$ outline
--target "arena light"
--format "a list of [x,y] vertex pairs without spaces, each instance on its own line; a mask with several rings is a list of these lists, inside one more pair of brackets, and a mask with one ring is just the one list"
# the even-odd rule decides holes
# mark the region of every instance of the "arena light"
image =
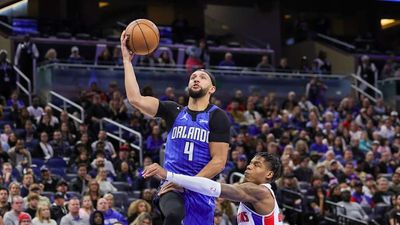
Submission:
[[99,1],[99,8],[103,8],[109,6],[109,2],[101,1]]
[[7,6],[0,9],[0,14],[9,11],[7,10],[12,10],[16,9],[20,7],[22,7],[28,3],[28,0],[22,0],[20,1],[19,1]]
[[400,20],[390,19],[381,19],[380,21],[381,27],[382,29],[386,29],[390,28],[394,26],[396,26],[400,24]]

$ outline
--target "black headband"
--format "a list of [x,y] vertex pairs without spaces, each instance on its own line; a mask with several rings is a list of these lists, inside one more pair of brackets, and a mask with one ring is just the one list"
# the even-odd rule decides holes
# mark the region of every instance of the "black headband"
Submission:
[[216,80],[215,76],[208,71],[209,70],[204,69],[200,69],[197,71],[201,71],[207,74],[210,78],[213,86],[216,86]]

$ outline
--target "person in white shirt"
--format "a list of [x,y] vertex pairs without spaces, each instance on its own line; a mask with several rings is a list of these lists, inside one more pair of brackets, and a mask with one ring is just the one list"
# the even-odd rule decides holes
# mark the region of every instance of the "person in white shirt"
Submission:
[[100,192],[104,195],[105,194],[114,192],[118,191],[111,183],[108,179],[107,176],[107,172],[104,167],[99,167],[98,170],[97,174],[96,179],[99,184],[100,188]]
[[[98,134],[98,140],[92,143],[91,146],[94,153],[97,149],[96,148],[97,143],[100,142],[104,142],[105,146],[104,145],[104,149],[106,153],[107,156],[108,154],[111,158],[115,158],[117,156],[114,147],[111,142],[107,141],[107,136],[106,131],[102,130],[100,130]],[[107,158],[109,158],[108,156]]]
[[39,105],[40,103],[39,96],[38,98],[37,96],[32,99],[32,105],[27,108],[28,111],[30,116],[34,118],[40,117],[42,116],[44,112],[43,108]]

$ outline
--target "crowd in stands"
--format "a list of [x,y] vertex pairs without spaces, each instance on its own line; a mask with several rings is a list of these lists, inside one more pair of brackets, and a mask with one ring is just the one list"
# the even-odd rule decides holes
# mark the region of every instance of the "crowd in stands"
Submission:
[[[87,113],[84,123],[80,124],[70,119],[70,111],[55,112],[42,98],[34,97],[31,105],[21,99],[15,89],[15,77],[8,61],[6,51],[0,51],[0,62],[4,69],[0,74],[1,78],[0,93],[4,99],[0,107],[0,160],[2,169],[0,179],[0,215],[6,225],[32,220],[32,224],[116,224],[161,224],[162,216],[152,201],[159,183],[156,179],[144,180],[141,176],[144,167],[160,160],[160,152],[166,139],[167,133],[165,121],[147,118],[128,103],[121,87],[114,83],[110,83],[108,90],[102,90],[94,83],[80,93],[79,103]],[[374,104],[365,97],[346,97],[340,102],[327,102],[324,95],[328,87],[316,78],[312,78],[308,84],[304,96],[289,91],[287,99],[277,100],[273,92],[264,97],[254,94],[245,95],[240,89],[233,92],[231,101],[225,103],[213,96],[212,103],[226,110],[232,124],[230,150],[226,167],[217,179],[221,182],[239,182],[248,162],[257,152],[266,151],[280,157],[284,168],[283,175],[274,186],[280,206],[284,210],[285,222],[292,224],[324,224],[323,218],[344,211],[353,218],[380,224],[397,224],[400,207],[400,125],[400,118],[397,112],[384,105],[382,98]],[[331,73],[331,65],[323,51],[310,64],[306,56],[301,58],[301,68],[292,68],[286,58],[279,59],[279,66],[272,65],[268,55],[262,56],[259,64],[254,68],[258,71],[299,72],[325,74]],[[100,129],[100,121],[104,116],[140,132],[143,137],[143,150],[145,154],[142,166],[139,161],[139,152],[127,144],[121,144],[107,137],[107,127]],[[206,42],[200,41],[198,46],[187,48],[187,70],[209,66],[210,60]],[[236,224],[237,205],[219,197],[216,201],[215,224]],[[138,65],[176,65],[168,51],[163,51],[158,59],[152,55],[141,58]],[[186,105],[187,96],[177,96],[171,87],[166,88],[165,93],[157,96],[150,87],[145,87],[141,93]],[[359,68],[361,74],[375,74],[377,69],[364,57]],[[118,49],[111,55],[109,50],[102,53],[99,63],[112,61],[118,64]],[[227,53],[218,66],[230,68],[236,65],[232,53]],[[75,45],[68,60],[72,63],[80,63],[83,59]],[[58,62],[56,50],[50,49],[45,56],[48,61]],[[382,74],[395,71],[396,63],[392,61],[384,67]],[[128,135],[126,139],[133,143],[139,141]],[[288,206],[302,211],[289,210]]]
[[[0,156],[2,168],[0,182],[0,201],[1,215],[5,224],[17,224],[18,218],[27,213],[35,224],[51,223],[64,224],[72,220],[77,224],[83,223],[102,224],[94,221],[101,219],[106,224],[112,224],[117,221],[127,224],[140,224],[138,220],[147,220],[160,225],[161,215],[151,201],[159,182],[155,179],[145,180],[140,176],[143,166],[160,161],[160,152],[166,137],[166,126],[164,121],[147,118],[128,104],[116,83],[111,83],[107,91],[100,90],[94,82],[89,88],[81,93],[80,103],[88,113],[84,124],[77,124],[68,117],[68,112],[56,113],[37,97],[33,98],[32,105],[25,104],[15,91],[1,108]],[[246,95],[240,90],[235,91],[230,102],[222,102],[214,96],[211,102],[226,110],[231,120],[231,137],[229,160],[224,170],[218,178],[220,182],[239,182],[248,162],[257,152],[267,151],[281,158],[284,170],[282,178],[275,183],[279,206],[289,205],[302,210],[301,214],[289,210],[285,210],[285,221],[291,224],[322,224],[323,218],[333,213],[332,207],[339,207],[353,217],[361,220],[376,221],[380,224],[391,221],[397,221],[396,213],[400,211],[400,202],[396,200],[400,190],[400,121],[398,113],[385,106],[382,100],[373,105],[367,98],[356,99],[348,96],[340,102],[325,102],[323,93],[326,86],[315,78],[309,82],[305,96],[298,96],[293,92],[288,93],[287,99],[278,102],[273,93],[267,96]],[[104,116],[127,125],[143,135],[145,157],[142,167],[139,163],[138,152],[126,144],[121,145],[107,138],[106,130],[100,129],[99,120]],[[236,205],[224,199],[216,199],[217,210],[215,214],[216,224],[235,224]],[[176,96],[173,89],[169,87],[159,99],[177,101],[184,105],[188,96]],[[126,137],[133,142],[138,141],[131,137]],[[152,94],[151,88],[146,92]]]

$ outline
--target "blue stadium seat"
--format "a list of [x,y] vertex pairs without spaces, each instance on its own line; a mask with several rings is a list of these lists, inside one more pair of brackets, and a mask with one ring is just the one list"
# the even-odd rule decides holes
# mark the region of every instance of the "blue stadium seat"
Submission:
[[49,167],[49,171],[50,170],[52,174],[57,175],[63,178],[64,178],[66,173],[65,172],[65,168],[53,167]]
[[126,182],[114,182],[112,183],[115,188],[117,188],[118,192],[119,191],[131,192],[132,190],[131,186]]
[[126,192],[118,191],[112,193],[114,197],[114,203],[115,207],[120,208],[122,207],[127,208],[128,204],[128,194]]
[[67,173],[65,176],[65,180],[68,181],[70,181],[77,177],[77,174],[75,173]]
[[82,197],[80,193],[71,191],[69,191],[68,190],[67,195],[69,195],[70,198],[77,197],[75,198],[81,199]]
[[53,168],[57,167],[59,168],[61,167],[65,168],[67,167],[67,163],[61,158],[58,157],[54,158],[50,158],[46,163],[47,166],[50,167],[55,167]]
[[40,171],[40,167],[42,167],[45,163],[43,159],[36,158],[32,158],[32,164],[35,165],[36,165],[37,169],[38,167]]
[[49,202],[54,202],[54,193],[52,192],[42,192],[41,195],[46,197],[51,201]]

